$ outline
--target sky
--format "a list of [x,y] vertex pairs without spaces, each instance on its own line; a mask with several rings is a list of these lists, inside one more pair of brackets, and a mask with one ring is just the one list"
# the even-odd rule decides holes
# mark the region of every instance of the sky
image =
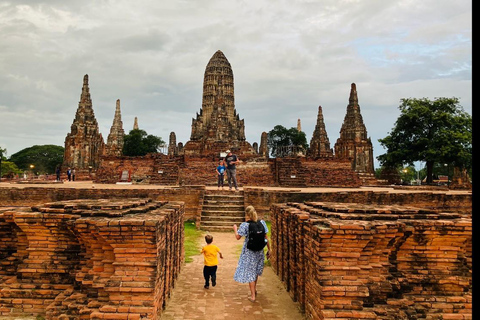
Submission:
[[465,111],[472,114],[472,2],[464,0],[385,0],[239,0],[115,1],[95,0],[73,1],[56,0],[0,1],[0,147],[7,150],[7,157],[27,147],[49,144],[63,146],[78,107],[84,75],[88,74],[94,113],[105,142],[113,122],[116,100],[120,99],[123,127],[127,133],[133,128],[134,118],[138,118],[139,128],[168,142],[170,132],[175,132],[177,141],[185,144],[190,138],[192,120],[201,109],[203,80],[206,65],[217,50],[222,50],[234,70],[235,110],[244,121],[247,142],[260,143],[261,133],[270,131],[275,126],[296,127],[298,118],[309,143],[316,123],[318,106],[322,106],[326,129],[332,149],[337,139],[346,113],[351,83],[356,84],[361,114],[373,146],[375,169],[379,166],[376,157],[386,152],[377,140],[388,136],[400,114],[399,107],[402,98],[421,98],[456,97]]

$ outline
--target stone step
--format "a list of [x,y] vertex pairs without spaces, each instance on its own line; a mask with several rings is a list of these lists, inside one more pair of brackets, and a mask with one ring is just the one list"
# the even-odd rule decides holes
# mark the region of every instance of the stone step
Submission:
[[244,199],[243,197],[239,198],[206,198],[205,196],[204,200],[204,204],[223,204],[227,203],[227,204],[231,203],[232,204],[243,205],[244,201]]
[[202,209],[200,219],[200,229],[207,231],[222,231],[229,232],[233,231],[232,224],[239,224],[245,221],[244,204],[244,195],[243,191],[215,190],[208,190],[204,195]]
[[201,223],[206,222],[214,223],[219,224],[228,223],[232,224],[233,223],[241,223],[245,221],[244,217],[224,216],[220,217],[214,216],[203,216],[203,214],[200,218]]
[[242,199],[244,198],[244,194],[234,193],[230,193],[232,192],[225,194],[206,194],[204,195],[204,199]]
[[241,217],[245,217],[245,214],[243,210],[241,211],[232,211],[226,212],[222,210],[202,210],[201,215],[204,216],[226,216]]
[[209,211],[219,211],[230,212],[234,211],[235,212],[244,211],[244,206],[242,205],[203,205],[202,210]]
[[205,196],[242,196],[244,195],[244,191],[242,190],[235,191],[234,189],[230,190],[229,191],[228,186],[226,190],[206,190],[204,197]]
[[[231,226],[235,223],[239,223],[238,222],[230,221],[220,221],[214,220],[216,221],[203,221],[202,220],[201,225],[206,226]],[[244,220],[240,221],[242,222],[246,221]]]
[[228,226],[218,226],[206,225],[202,225],[201,224],[200,229],[204,231],[217,232],[231,232],[233,235],[233,227],[232,225]]

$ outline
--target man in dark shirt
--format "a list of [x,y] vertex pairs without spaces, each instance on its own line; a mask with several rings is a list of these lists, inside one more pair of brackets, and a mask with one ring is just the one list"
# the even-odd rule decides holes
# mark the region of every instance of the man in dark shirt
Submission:
[[226,151],[227,155],[225,159],[227,165],[226,169],[228,182],[229,186],[229,190],[232,190],[232,180],[236,191],[238,191],[237,181],[236,176],[236,163],[240,161],[239,160],[238,157],[229,150]]

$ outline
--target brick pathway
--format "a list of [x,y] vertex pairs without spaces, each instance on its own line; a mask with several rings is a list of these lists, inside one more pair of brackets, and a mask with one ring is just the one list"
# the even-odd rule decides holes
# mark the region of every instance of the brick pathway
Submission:
[[[263,275],[259,277],[257,288],[258,293],[256,302],[252,303],[248,299],[249,291],[248,284],[241,284],[234,281],[233,277],[244,238],[237,241],[232,233],[210,232],[214,238],[213,242],[221,249],[224,259],[219,259],[219,264],[217,272],[217,285],[204,290],[203,267],[203,255],[193,256],[194,261],[183,266],[172,293],[160,320],[199,319],[218,320],[222,319],[255,320],[261,319],[276,320],[298,320],[305,319],[303,315],[299,310],[297,303],[293,302],[289,295],[271,267],[266,266]],[[205,245],[203,235],[200,240],[200,246]]]

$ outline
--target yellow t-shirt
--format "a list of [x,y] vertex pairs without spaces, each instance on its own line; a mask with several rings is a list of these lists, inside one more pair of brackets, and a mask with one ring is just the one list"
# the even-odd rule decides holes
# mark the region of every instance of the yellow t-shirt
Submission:
[[205,266],[214,266],[218,265],[218,260],[217,253],[221,251],[220,250],[218,246],[211,244],[205,245],[202,249],[201,253],[204,254],[204,260]]

